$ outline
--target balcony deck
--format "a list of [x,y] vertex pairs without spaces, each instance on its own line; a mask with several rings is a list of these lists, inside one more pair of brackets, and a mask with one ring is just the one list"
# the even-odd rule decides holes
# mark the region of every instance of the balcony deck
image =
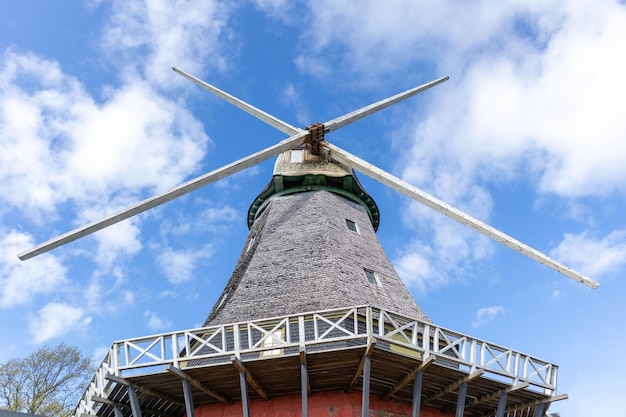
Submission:
[[272,398],[301,393],[301,383],[305,383],[310,394],[332,390],[362,391],[388,399],[413,402],[415,374],[422,375],[421,405],[453,413],[457,406],[459,387],[463,384],[467,390],[464,407],[466,413],[478,416],[495,415],[502,393],[506,393],[505,414],[534,415],[536,409],[566,396],[557,394],[557,366],[541,359],[434,325],[368,306],[359,306],[342,309],[308,313],[148,336],[115,342],[88,387],[73,416],[94,415],[105,417],[132,416],[130,386],[137,392],[137,403],[144,416],[182,416],[185,412],[184,380],[194,387],[188,392],[195,406],[204,404],[239,402],[246,395],[240,383],[241,374],[247,378],[248,398]]

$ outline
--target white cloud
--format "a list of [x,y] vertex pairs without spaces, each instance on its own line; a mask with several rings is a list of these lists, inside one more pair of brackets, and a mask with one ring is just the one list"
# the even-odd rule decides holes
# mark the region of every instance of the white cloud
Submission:
[[94,350],[91,356],[92,358],[93,363],[98,365],[102,363],[104,359],[109,352],[110,350],[110,346],[103,346],[101,345],[94,349]]
[[[491,48],[497,47],[497,41],[514,30],[511,21],[528,11],[537,8],[528,2],[506,1],[495,3],[485,1],[462,3],[452,1],[418,2],[407,0],[396,0],[381,2],[373,0],[359,2],[359,8],[349,1],[308,1],[309,13],[316,29],[305,34],[306,53],[297,58],[301,69],[326,76],[327,60],[340,58],[341,62],[332,66],[356,74],[373,74],[384,77],[415,63],[422,63],[440,59],[443,66],[459,67],[465,54],[481,49],[487,41],[492,42]],[[549,8],[552,2],[545,2],[542,7]]]
[[95,237],[98,242],[98,248],[95,257],[99,265],[109,268],[117,262],[120,257],[128,257],[137,253],[143,248],[139,238],[140,230],[135,219],[130,219],[125,221],[111,226],[95,234]]
[[64,289],[67,284],[66,269],[58,259],[49,254],[24,262],[18,259],[17,254],[35,245],[31,236],[15,231],[4,232],[0,228],[0,308],[9,308],[30,303],[36,295],[49,294]]
[[456,282],[471,280],[476,273],[476,265],[482,260],[492,255],[495,246],[490,240],[474,231],[458,224],[439,213],[418,203],[411,203],[403,214],[403,224],[409,230],[415,231],[417,236],[429,236],[428,240],[416,237],[393,262],[400,276],[409,288],[419,291],[424,294],[439,289]]
[[[103,36],[103,50],[111,54],[120,54],[123,58],[114,60],[120,62],[124,71],[139,71],[141,76],[162,87],[183,83],[182,78],[172,73],[171,67],[176,66],[186,71],[198,74],[206,67],[222,70],[226,67],[228,54],[234,53],[237,49],[233,35],[228,28],[228,17],[235,5],[226,2],[201,0],[197,1],[191,0],[173,2],[163,1],[152,1],[148,2],[120,0],[115,2],[112,8],[113,14]],[[137,60],[136,56],[142,56],[141,62]]]
[[215,250],[209,243],[198,250],[181,250],[179,251],[169,248],[162,252],[157,258],[157,262],[163,273],[171,284],[178,285],[189,281],[194,278],[194,271],[198,263],[212,258]]
[[110,93],[106,101],[100,104],[96,103],[76,80],[60,72],[57,64],[34,56],[9,53],[4,56],[0,77],[0,178],[6,185],[0,192],[2,199],[23,210],[54,211],[55,206],[70,199],[89,200],[95,202],[110,201],[110,193],[135,193],[141,189],[160,190],[175,184],[197,168],[210,142],[199,122],[179,105],[155,94],[148,85],[138,80]]
[[170,327],[171,327],[172,323],[171,321],[162,319],[156,312],[147,309],[144,313],[144,318],[146,319],[148,328],[152,331],[161,331],[165,330]]
[[68,304],[62,303],[51,302],[39,310],[36,315],[29,316],[29,331],[35,343],[43,343],[55,338],[61,337],[71,333],[82,332],[86,330],[92,319],[91,317],[87,316],[82,308],[72,306]]
[[555,249],[550,252],[552,256],[573,267],[574,269],[582,271],[595,279],[608,275],[617,271],[622,267],[626,265],[626,231],[622,230],[617,230],[602,238],[591,237],[585,232],[577,235],[568,233],[560,244]]
[[421,242],[414,242],[410,250],[405,253],[395,260],[394,266],[402,280],[410,289],[418,291],[423,294],[449,284],[451,280],[448,275],[439,270],[433,263],[433,252],[432,248]]
[[221,206],[213,206],[211,202],[203,199],[199,199],[196,204],[207,207],[201,210],[199,214],[189,215],[182,213],[177,214],[176,218],[164,218],[160,225],[160,235],[165,239],[172,237],[188,237],[195,234],[206,232],[217,234],[227,234],[230,227],[235,223],[241,221],[242,215],[239,211],[229,205]]
[[288,82],[284,88],[280,98],[283,103],[290,107],[295,114],[295,120],[298,125],[303,126],[310,124],[313,118],[306,106],[305,101],[301,96],[301,94],[293,83]]
[[621,111],[626,105],[626,96],[615,92],[626,90],[626,58],[622,52],[622,41],[626,36],[626,7],[610,0],[595,4],[573,1],[524,2],[517,1],[483,2],[462,5],[448,1],[435,2],[424,14],[424,3],[400,0],[392,4],[373,1],[361,2],[357,9],[348,1],[310,2],[311,16],[318,30],[310,32],[303,48],[311,60],[324,60],[326,56],[336,57],[333,51],[345,48],[344,64],[336,67],[369,77],[372,70],[382,77],[394,69],[406,70],[407,62],[441,59],[439,67],[452,74],[452,80],[427,97],[435,99],[435,106],[420,124],[415,136],[413,152],[405,155],[407,170],[432,170],[424,181],[435,181],[446,175],[465,182],[475,183],[477,177],[500,181],[521,175],[523,167],[540,192],[555,193],[565,196],[605,195],[614,191],[624,192],[626,145],[622,139],[626,134]]
[[[339,57],[342,61],[334,66],[333,79],[340,75],[362,85],[370,83],[369,78],[386,79],[398,71],[417,80],[425,78],[425,74],[406,74],[409,65],[436,61],[425,72],[451,75],[451,80],[419,98],[419,103],[428,102],[427,111],[406,111],[406,125],[397,128],[404,133],[413,125],[413,135],[401,145],[406,149],[399,164],[404,179],[487,222],[497,204],[485,190],[491,185],[522,181],[527,182],[540,198],[545,195],[571,199],[590,196],[603,197],[626,192],[626,141],[626,125],[622,114],[626,104],[626,77],[626,62],[622,42],[626,37],[626,6],[611,0],[596,3],[573,1],[523,2],[519,1],[481,2],[464,5],[449,1],[425,3],[398,0],[391,2],[364,1],[356,9],[350,1],[320,1],[307,3],[317,30],[304,35],[300,69],[306,71],[309,60],[322,68],[317,76],[332,78],[323,70],[326,63]],[[455,243],[454,229],[412,205],[404,224],[434,236],[435,243],[414,245],[419,252],[406,251],[397,263],[400,270],[410,270],[415,278],[436,269],[450,278],[464,269],[466,261],[489,255],[494,250],[472,233],[462,236],[467,244]],[[580,205],[574,214],[581,221],[589,221]],[[435,286],[444,284],[447,279],[435,278]],[[420,288],[429,287],[420,280],[415,285]]]
[[472,327],[475,328],[486,324],[490,322],[505,311],[504,307],[500,305],[494,306],[480,308],[476,313],[475,319],[472,323]]
[[301,21],[295,6],[297,2],[286,0],[253,0],[253,2],[257,7],[265,12],[272,17],[280,20],[286,24],[293,24]]

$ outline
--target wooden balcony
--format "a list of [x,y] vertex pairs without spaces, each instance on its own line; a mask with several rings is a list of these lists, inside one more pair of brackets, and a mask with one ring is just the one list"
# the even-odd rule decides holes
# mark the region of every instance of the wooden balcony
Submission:
[[532,416],[543,411],[547,403],[568,397],[557,393],[557,366],[541,359],[435,325],[368,306],[307,313],[142,337],[115,342],[89,385],[75,411],[73,416],[94,415],[105,417],[140,416],[182,416],[191,404],[197,407],[204,404],[241,402],[244,410],[249,400],[303,394],[303,415],[306,415],[306,396],[325,391],[361,391],[366,402],[371,394],[386,399],[403,401],[453,413],[461,406],[466,414],[481,416],[516,414]]

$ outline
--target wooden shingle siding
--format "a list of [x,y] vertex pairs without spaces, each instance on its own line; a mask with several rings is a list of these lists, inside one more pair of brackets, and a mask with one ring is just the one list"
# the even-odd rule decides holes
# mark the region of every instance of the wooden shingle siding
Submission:
[[[262,214],[255,222],[233,273],[221,297],[204,325],[223,324],[311,311],[331,309],[355,305],[371,305],[423,320],[429,319],[409,293],[397,274],[378,240],[365,209],[360,205],[330,192],[320,190],[274,197]],[[375,271],[381,286],[368,284],[363,268]],[[346,227],[345,219],[351,219],[358,224],[360,233],[356,234]]]

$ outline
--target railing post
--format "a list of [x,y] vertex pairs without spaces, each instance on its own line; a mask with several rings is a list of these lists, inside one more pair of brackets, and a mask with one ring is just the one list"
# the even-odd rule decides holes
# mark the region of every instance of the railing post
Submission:
[[227,346],[227,334],[226,327],[227,326],[223,325],[219,327],[221,327],[222,343],[222,350],[226,352],[228,351]]
[[526,380],[528,379],[528,356],[525,356],[524,358],[523,373],[522,375],[525,381]]
[[234,348],[234,353],[237,358],[240,358],[240,344],[239,325],[234,323],[233,328]]
[[[366,327],[368,343],[372,341],[374,337],[373,328],[373,315],[372,308],[373,307],[370,306],[366,307]],[[379,322],[379,332],[381,327]]]
[[551,365],[551,371],[552,369],[551,375],[551,379],[550,377],[549,383],[551,387],[551,394],[553,395],[557,394],[556,393],[557,380],[558,366],[554,365]]
[[180,368],[179,363],[179,351],[177,334],[173,332],[172,337],[172,358],[173,364],[176,368]]
[[299,343],[300,347],[304,347],[306,342],[305,322],[304,317],[305,316],[302,315],[298,316],[298,323]]
[[470,356],[469,361],[472,365],[471,366],[471,372],[475,371],[477,367],[477,361],[476,344],[477,344],[476,340],[472,338],[470,345]]
[[424,324],[422,340],[422,346],[424,353],[424,359],[428,358],[430,354],[430,325],[428,324]]
[[113,374],[117,376],[120,376],[121,374],[119,370],[120,366],[119,365],[119,349],[117,345],[118,344],[113,344],[113,345],[111,349],[112,365],[113,369]]
[[517,352],[514,356],[514,370],[513,374],[515,375],[515,379],[514,383],[517,384],[519,381],[519,370],[520,354],[518,353]]

